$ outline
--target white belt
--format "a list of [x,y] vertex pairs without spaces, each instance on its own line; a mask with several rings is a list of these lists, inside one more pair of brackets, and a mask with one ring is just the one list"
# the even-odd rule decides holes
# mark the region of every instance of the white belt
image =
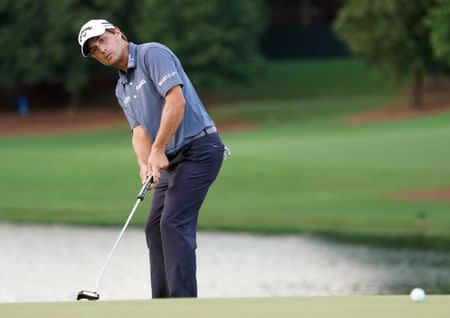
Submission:
[[218,132],[216,126],[211,126],[204,129],[199,133],[193,137],[192,137],[191,141],[195,140],[202,137],[210,134]]
[[[211,126],[204,129],[199,133],[191,138],[189,141],[189,143],[197,139],[210,134],[218,132],[216,126]],[[166,155],[171,158],[176,157],[181,150],[182,149],[178,150],[169,154]]]

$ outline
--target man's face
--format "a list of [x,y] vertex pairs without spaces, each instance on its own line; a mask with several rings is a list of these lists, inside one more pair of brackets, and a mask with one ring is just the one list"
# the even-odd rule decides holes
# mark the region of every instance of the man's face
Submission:
[[122,58],[123,54],[124,47],[120,31],[117,29],[112,30],[112,32],[106,31],[101,35],[97,37],[92,38],[88,40],[88,46],[91,57],[95,59],[101,63],[108,66],[117,66]]

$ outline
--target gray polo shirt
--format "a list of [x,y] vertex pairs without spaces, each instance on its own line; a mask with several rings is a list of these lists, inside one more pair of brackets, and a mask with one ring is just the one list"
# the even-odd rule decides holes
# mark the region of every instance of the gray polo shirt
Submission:
[[181,85],[186,103],[182,122],[166,148],[166,154],[174,154],[186,144],[197,134],[207,127],[215,124],[207,113],[194,88],[184,71],[179,60],[170,49],[159,43],[152,42],[139,45],[129,43],[129,51],[127,72],[119,71],[119,77],[116,88],[116,96],[132,129],[139,125],[143,127],[154,143],[160,124],[161,116],[167,92],[176,85]]

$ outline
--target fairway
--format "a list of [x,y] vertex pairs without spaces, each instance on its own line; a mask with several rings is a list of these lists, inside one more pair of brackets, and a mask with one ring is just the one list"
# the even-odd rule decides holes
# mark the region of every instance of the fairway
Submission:
[[437,318],[450,316],[450,296],[428,296],[423,303],[412,303],[407,294],[400,296],[367,296],[345,297],[306,297],[272,298],[213,299],[177,299],[143,301],[91,302],[17,304],[0,304],[1,318],[15,318],[22,317],[47,318],[52,317],[65,318],[98,317],[120,318],[127,317],[139,318],[158,317],[183,317],[187,318],[202,317],[228,318],[235,317],[310,317],[319,318],[323,317],[346,318],[366,317],[371,318],[406,317],[410,318],[421,317],[430,317]]

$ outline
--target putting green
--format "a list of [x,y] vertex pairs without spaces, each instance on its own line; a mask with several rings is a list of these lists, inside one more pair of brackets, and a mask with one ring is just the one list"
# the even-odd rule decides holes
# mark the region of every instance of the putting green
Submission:
[[313,317],[317,318],[324,317],[342,318],[357,317],[373,318],[402,317],[414,318],[419,317],[450,317],[450,296],[427,296],[423,303],[412,303],[407,295],[402,296],[364,296],[342,297],[293,297],[222,299],[177,299],[142,301],[109,301],[87,302],[34,303],[0,304],[0,316],[4,318],[23,317],[46,318],[50,317],[67,318],[94,317],[134,317],[186,317],[213,317],[217,318],[224,317],[228,318],[235,317]]

